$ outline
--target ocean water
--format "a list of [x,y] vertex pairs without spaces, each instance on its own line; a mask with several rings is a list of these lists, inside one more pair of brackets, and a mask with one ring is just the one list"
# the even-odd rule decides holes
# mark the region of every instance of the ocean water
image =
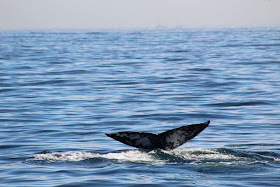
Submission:
[[[266,29],[248,29],[147,30],[77,31],[0,31],[0,186],[173,186],[279,186],[280,182],[280,30],[276,28]],[[191,141],[172,151],[150,150],[141,150],[128,146],[109,138],[104,134],[121,131],[139,131],[157,133],[185,125],[204,122],[211,119],[210,124],[204,131]]]

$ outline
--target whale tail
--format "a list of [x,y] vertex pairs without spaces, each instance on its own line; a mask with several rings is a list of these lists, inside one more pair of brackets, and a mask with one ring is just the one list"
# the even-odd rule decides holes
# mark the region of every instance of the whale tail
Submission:
[[139,148],[146,149],[156,149],[171,150],[176,148],[182,145],[190,140],[196,136],[206,128],[210,123],[210,121],[206,121],[208,122],[197,124],[195,124],[184,126],[163,132],[163,133],[158,134],[139,132],[129,132],[129,131],[113,133],[106,133],[106,135],[110,137],[127,145],[128,145]]

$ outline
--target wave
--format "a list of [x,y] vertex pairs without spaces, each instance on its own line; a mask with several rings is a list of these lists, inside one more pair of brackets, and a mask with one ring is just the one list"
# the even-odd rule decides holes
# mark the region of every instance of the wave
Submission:
[[146,164],[192,164],[196,165],[200,164],[215,165],[233,165],[262,163],[275,162],[280,162],[279,154],[274,157],[269,157],[260,153],[254,152],[247,152],[238,150],[234,150],[225,148],[219,148],[205,149],[201,148],[199,149],[178,149],[170,151],[156,150],[149,151],[143,150],[126,150],[117,152],[103,153],[96,153],[77,151],[59,152],[39,154],[34,155],[33,158],[28,159],[28,161],[34,161],[57,162],[72,162],[91,161],[120,163],[124,163],[128,162]]
[[232,144],[224,145],[227,147],[276,147],[280,146],[280,143],[257,143],[255,144]]

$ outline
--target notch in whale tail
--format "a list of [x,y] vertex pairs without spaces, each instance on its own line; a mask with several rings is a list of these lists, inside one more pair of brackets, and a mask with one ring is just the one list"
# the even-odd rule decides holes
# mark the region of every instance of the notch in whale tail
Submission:
[[110,137],[127,145],[128,145],[139,148],[146,149],[156,149],[171,150],[176,148],[182,145],[190,140],[196,136],[206,128],[210,123],[210,121],[206,121],[208,122],[197,124],[195,124],[184,126],[163,132],[163,133],[158,134],[139,132],[131,132],[129,131],[113,133],[106,133],[106,135]]

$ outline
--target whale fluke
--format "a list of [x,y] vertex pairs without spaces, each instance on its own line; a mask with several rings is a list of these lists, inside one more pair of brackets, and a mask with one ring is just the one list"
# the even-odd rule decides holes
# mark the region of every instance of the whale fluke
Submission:
[[128,131],[124,132],[110,133],[106,133],[106,135],[110,137],[127,145],[129,145],[137,148],[148,149],[156,149],[171,150],[176,148],[182,145],[190,140],[196,136],[206,128],[210,123],[210,121],[206,121],[208,122],[197,124],[195,124],[184,126],[163,132],[164,133],[157,134],[141,132],[130,132]]

